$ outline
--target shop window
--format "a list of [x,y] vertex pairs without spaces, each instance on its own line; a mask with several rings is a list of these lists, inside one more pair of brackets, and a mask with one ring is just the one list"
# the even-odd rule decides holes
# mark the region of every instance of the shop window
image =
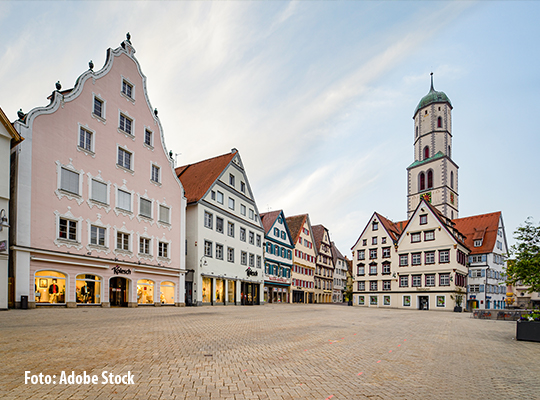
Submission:
[[220,279],[216,279],[216,296],[215,298],[216,302],[220,303],[224,303],[225,301],[225,294],[224,292],[225,288],[224,284],[224,280]]
[[175,285],[173,282],[167,281],[166,282],[162,282],[160,286],[160,300],[161,304],[169,304],[173,305],[175,303],[174,300]]
[[82,304],[97,304],[101,303],[101,277],[93,275],[87,274],[82,274],[76,276],[76,302]]
[[150,280],[145,279],[137,281],[137,304],[154,304],[154,282]]
[[35,273],[35,299],[36,303],[41,304],[45,303],[50,304],[60,304],[66,302],[65,294],[66,284],[66,275],[59,272],[53,271],[41,271]]
[[208,277],[203,277],[202,288],[202,302],[205,303],[211,303],[212,283],[212,279]]
[[234,304],[235,302],[236,286],[236,282],[231,280],[229,280],[227,284],[228,285],[227,292],[228,302]]

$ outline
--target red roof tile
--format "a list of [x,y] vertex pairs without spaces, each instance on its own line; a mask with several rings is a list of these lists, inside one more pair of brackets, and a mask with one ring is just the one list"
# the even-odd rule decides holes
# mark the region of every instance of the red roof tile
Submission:
[[194,164],[190,164],[176,168],[175,171],[184,188],[188,204],[199,201],[207,192],[210,187],[219,177],[223,171],[229,164],[237,153],[237,151],[229,153],[205,160],[199,162]]
[[[471,251],[471,254],[483,254],[492,252],[495,247],[498,231],[499,221],[501,217],[501,212],[496,212],[457,219],[453,220],[455,226],[462,234],[466,236],[465,243]],[[483,238],[482,246],[478,247],[474,247],[474,240]]]
[[313,236],[315,240],[315,244],[318,251],[321,247],[321,245],[324,235],[324,233],[326,229],[323,225],[319,224],[320,225],[316,225],[312,226]]
[[301,215],[294,216],[290,217],[287,217],[286,220],[288,226],[292,237],[293,243],[294,244],[298,243],[298,238],[300,233],[308,214],[303,214]]
[[272,211],[264,213],[259,214],[266,234],[267,234],[271,231],[270,230],[274,224],[279,215],[281,214],[282,210],[275,210],[277,211]]

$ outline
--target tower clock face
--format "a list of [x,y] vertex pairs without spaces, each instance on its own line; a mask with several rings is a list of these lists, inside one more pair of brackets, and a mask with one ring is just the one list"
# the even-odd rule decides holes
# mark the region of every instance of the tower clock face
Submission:
[[427,201],[427,202],[431,203],[432,199],[431,192],[426,192],[428,193],[424,193],[421,197]]

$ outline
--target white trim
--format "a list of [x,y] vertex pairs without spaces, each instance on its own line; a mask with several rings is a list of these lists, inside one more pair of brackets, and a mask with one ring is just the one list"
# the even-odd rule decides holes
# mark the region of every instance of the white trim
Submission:
[[[135,163],[134,160],[135,156],[134,151],[130,150],[127,146],[118,144],[117,142],[116,162],[115,164],[117,169],[123,170],[124,172],[129,173],[134,176],[134,167]],[[130,154],[130,163],[129,168],[119,164],[118,161],[118,156],[120,148],[121,150]]]
[[[111,181],[105,181],[101,176],[101,170],[98,170],[98,175],[94,176],[89,172],[87,173],[88,179],[88,189],[89,197],[87,201],[88,206],[91,208],[95,206],[101,209],[104,209],[108,214],[111,210],[110,203],[110,193]],[[92,182],[93,180],[105,184],[107,187],[106,191],[107,193],[107,203],[101,203],[100,201],[93,199],[93,195]]]
[[[128,217],[132,220],[135,217],[133,211],[133,198],[135,194],[135,192],[127,189],[126,184],[127,181],[124,178],[122,186],[118,187],[118,184],[114,183],[113,186],[115,187],[116,191],[115,202],[115,206],[114,211],[116,215],[123,214],[123,215]],[[130,209],[132,210],[126,210],[122,208],[119,208],[118,203],[119,196],[118,195],[118,191],[120,190],[128,193],[131,195],[130,202]]]
[[[63,264],[73,265],[73,262],[60,260],[56,260],[43,258],[39,258],[31,256],[30,259],[32,261],[37,261],[54,263]],[[96,268],[109,269],[109,266],[105,266],[93,264],[85,264],[79,263],[75,266],[80,266],[91,267]],[[40,271],[35,271],[38,272],[42,272]],[[56,271],[59,272],[61,271]],[[35,277],[35,272],[34,275]]]
[[[143,145],[149,149],[150,150],[154,151],[154,141],[155,135],[153,129],[152,129],[148,126],[144,125],[143,140]],[[148,144],[145,142],[146,138],[146,131],[148,131],[151,133],[151,137],[150,144]]]
[[[89,128],[88,124],[83,124],[79,122],[78,125],[77,136],[76,147],[77,151],[81,152],[92,157],[93,158],[95,158],[95,148],[96,132],[90,128]],[[80,146],[80,135],[81,129],[85,130],[90,133],[91,133],[91,141],[90,150]]]
[[[155,272],[151,271],[145,271],[137,269],[134,269],[134,272],[139,273],[151,274],[168,276],[179,277],[180,275],[181,274],[176,275],[172,273]],[[161,285],[161,281],[159,284]],[[154,282],[155,284],[155,281]]]
[[[147,191],[146,189],[144,195],[137,193],[138,203],[137,218],[139,222],[144,221],[148,223],[152,226],[153,226],[155,218],[154,217],[155,212],[154,211],[154,199],[149,197]],[[150,217],[145,216],[140,213],[141,211],[141,199],[144,199],[150,202]]]
[[[84,173],[83,169],[77,170],[73,165],[73,159],[69,157],[69,163],[65,165],[60,162],[59,160],[55,161],[57,168],[56,167],[57,175],[57,188],[54,193],[56,194],[59,200],[65,197],[71,200],[75,200],[80,206],[84,201],[81,194],[82,193],[82,189]],[[62,168],[66,169],[79,175],[79,183],[78,194],[71,193],[61,189],[61,172]]]
[[[106,125],[106,102],[100,94],[96,94],[95,92],[92,92],[92,103],[90,108],[91,110],[91,116],[101,122],[105,125]],[[94,98],[96,98],[102,102],[102,115],[101,117],[95,114],[94,113]]]
[[[120,109],[118,109],[118,119],[117,130],[118,132],[123,134],[128,138],[129,138],[134,141],[135,141],[135,118],[130,115],[127,111],[124,111]],[[122,114],[123,116],[131,121],[131,134],[126,131],[125,131],[120,128],[120,118]]]
[[[121,79],[120,92],[121,96],[125,98],[129,101],[135,104],[136,99],[135,94],[136,85],[128,78],[122,74],[121,75]],[[131,87],[131,97],[130,97],[123,93],[122,88],[123,90],[123,82],[126,81]]]
[[[76,218],[71,212],[71,207],[68,206],[68,211],[64,214],[60,214],[59,210],[54,211],[55,219],[55,235],[54,244],[58,247],[65,246],[69,248],[73,247],[79,250],[81,250],[83,247],[81,240],[81,226],[83,222],[83,217]],[[77,223],[76,232],[76,239],[75,241],[67,239],[59,238],[59,223],[60,217],[69,221],[74,221]]]
[[[94,251],[103,252],[107,254],[110,253],[110,225],[104,225],[101,220],[101,214],[97,212],[97,220],[94,222],[87,218],[87,227],[88,243],[86,247],[88,251]],[[91,244],[91,227],[94,226],[105,229],[105,244],[104,246],[97,244]]]

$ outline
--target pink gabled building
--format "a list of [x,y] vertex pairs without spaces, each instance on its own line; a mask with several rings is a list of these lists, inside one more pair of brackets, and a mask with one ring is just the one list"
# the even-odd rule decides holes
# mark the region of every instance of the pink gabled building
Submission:
[[185,277],[185,217],[186,201],[182,184],[175,175],[173,162],[166,149],[161,124],[146,92],[146,78],[142,72],[128,35],[119,48],[108,49],[104,68],[95,72],[91,61],[87,71],[80,75],[72,89],[62,91],[59,83],[47,106],[35,108],[14,123],[16,129],[25,139],[16,156],[13,223],[16,229],[11,244],[13,259],[10,272],[15,284],[11,294],[19,308],[22,296],[28,296],[29,307],[44,305],[64,305],[72,308],[80,305],[123,306],[152,305],[184,305]]

